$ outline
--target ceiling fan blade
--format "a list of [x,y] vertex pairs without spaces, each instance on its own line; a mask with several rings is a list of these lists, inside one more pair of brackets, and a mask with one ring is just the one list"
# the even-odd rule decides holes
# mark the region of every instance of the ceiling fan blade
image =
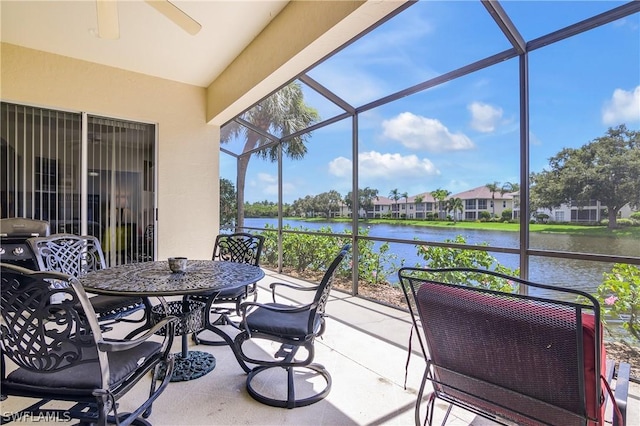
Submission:
[[98,26],[98,34],[100,38],[107,39],[119,39],[119,25],[117,5],[117,0],[96,0],[96,7]]
[[200,31],[201,25],[187,14],[167,0],[145,0],[147,4],[151,5],[153,7],[158,11],[183,29],[189,34],[194,35]]

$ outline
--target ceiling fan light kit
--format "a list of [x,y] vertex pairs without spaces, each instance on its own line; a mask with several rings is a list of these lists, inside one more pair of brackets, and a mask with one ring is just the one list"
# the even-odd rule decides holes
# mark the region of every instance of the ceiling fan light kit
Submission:
[[[96,9],[98,25],[98,36],[103,39],[110,39],[114,40],[119,38],[119,24],[117,4],[117,0],[96,0]],[[168,0],[145,0],[146,3],[151,6],[189,34],[196,35],[201,29],[201,25],[196,21]]]

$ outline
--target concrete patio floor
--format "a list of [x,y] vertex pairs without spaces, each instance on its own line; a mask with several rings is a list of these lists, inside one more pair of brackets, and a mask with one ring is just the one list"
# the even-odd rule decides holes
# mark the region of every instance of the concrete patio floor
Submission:
[[[316,340],[315,361],[327,367],[333,378],[332,390],[327,398],[313,405],[290,410],[266,406],[253,400],[245,389],[246,374],[238,365],[228,347],[196,345],[189,339],[190,349],[213,353],[216,358],[216,368],[205,376],[186,382],[172,382],[154,404],[152,414],[148,420],[156,426],[202,425],[414,425],[414,405],[425,363],[418,354],[419,347],[417,341],[412,342],[414,353],[410,359],[405,389],[405,369],[411,324],[408,313],[334,291],[327,306],[327,329],[323,338]],[[453,426],[482,426],[494,424],[455,407],[446,424]],[[632,382],[627,426],[640,425],[640,385]],[[144,381],[120,402],[120,411],[132,410],[148,391],[148,382]],[[276,274],[267,270],[266,276],[259,284],[259,301],[270,301],[269,283],[274,281],[299,282],[289,277]],[[10,398],[2,403],[1,413],[11,413],[31,402],[23,398]],[[437,403],[437,410],[440,417],[444,414],[447,404]],[[174,342],[174,351],[180,352],[180,338]],[[275,376],[269,383],[278,382]],[[45,424],[41,421],[32,424]]]

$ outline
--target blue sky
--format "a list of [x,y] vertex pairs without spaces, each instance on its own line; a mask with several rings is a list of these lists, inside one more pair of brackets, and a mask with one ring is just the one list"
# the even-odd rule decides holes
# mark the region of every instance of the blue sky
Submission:
[[[394,189],[413,195],[441,188],[457,193],[493,182],[519,183],[519,62],[516,58],[362,113],[359,117],[359,186],[376,188],[383,197]],[[564,147],[578,147],[604,134],[608,128],[623,123],[633,130],[640,130],[640,15],[634,15],[529,53],[531,171],[541,171],[548,163],[548,159]],[[352,105],[357,107],[507,49],[510,45],[479,1],[420,1],[309,72],[310,76]],[[283,196],[285,202],[335,189],[344,196],[351,188],[351,121],[343,121],[313,132],[305,159],[298,161],[285,160]],[[524,38],[528,41],[624,3],[609,1],[508,1],[501,3]],[[277,170],[275,164],[252,157],[247,176],[246,201],[277,201]],[[317,109],[322,119],[328,119],[342,111],[304,86],[306,102]],[[235,160],[221,153],[221,176],[235,182]],[[237,140],[226,147],[237,152],[242,144]]]

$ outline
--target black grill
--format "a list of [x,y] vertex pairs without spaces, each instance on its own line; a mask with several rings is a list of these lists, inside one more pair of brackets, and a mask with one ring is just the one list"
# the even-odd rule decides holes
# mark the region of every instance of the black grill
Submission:
[[39,236],[48,236],[50,233],[50,227],[47,221],[22,218],[5,218],[0,220],[0,262],[12,264],[34,270],[38,269],[34,254],[27,242],[28,238]]

